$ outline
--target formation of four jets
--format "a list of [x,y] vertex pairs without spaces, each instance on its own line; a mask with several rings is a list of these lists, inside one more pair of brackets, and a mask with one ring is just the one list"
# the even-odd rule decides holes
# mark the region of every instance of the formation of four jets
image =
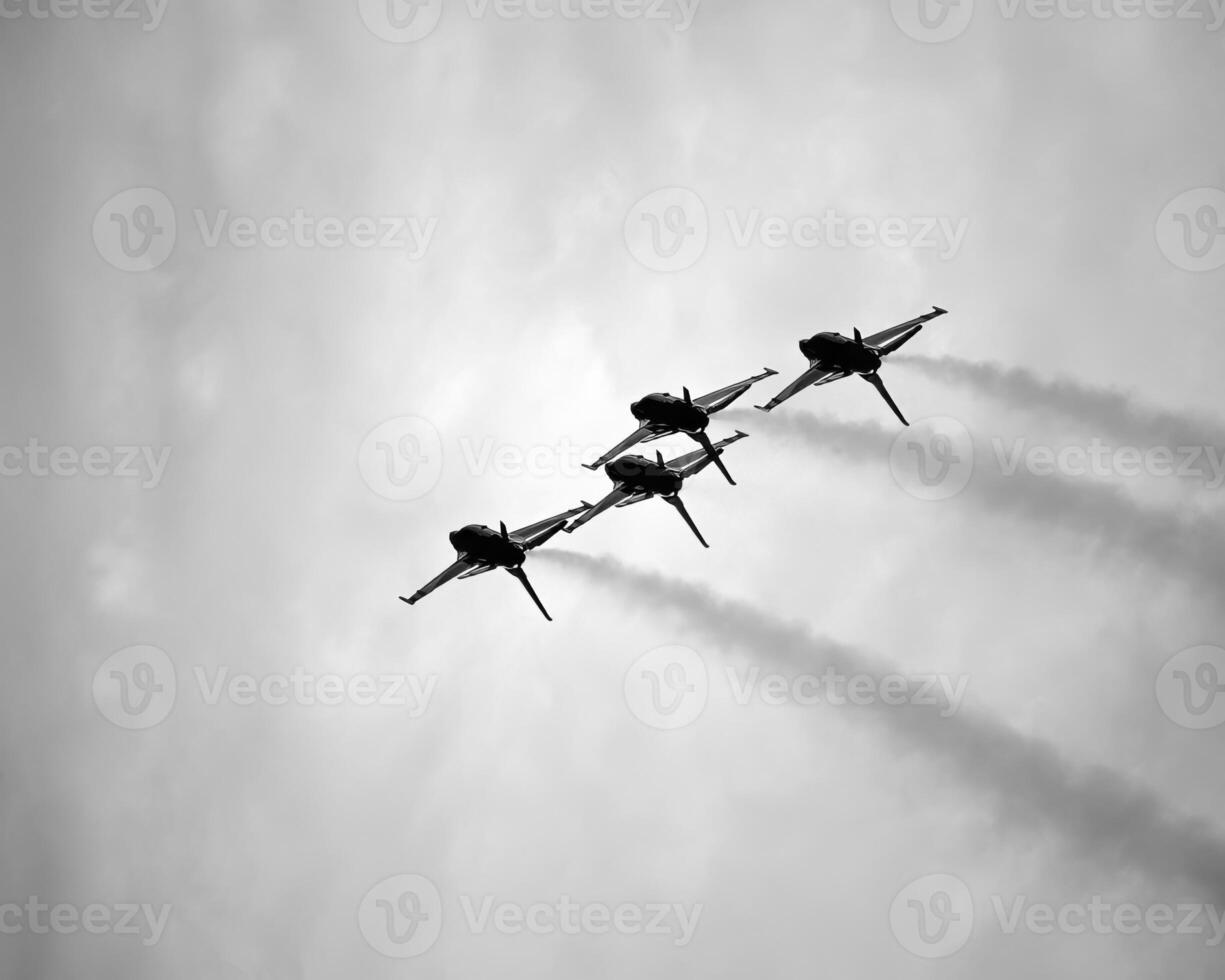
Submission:
[[[474,577],[500,568],[519,580],[546,619],[552,620],[522,568],[529,554],[563,530],[570,534],[609,509],[629,506],[657,497],[675,509],[704,547],[709,547],[679,496],[685,481],[713,463],[729,483],[736,484],[721,458],[726,447],[748,436],[741,431],[715,444],[706,433],[712,416],[730,406],[757,383],[778,373],[768,368],[762,373],[694,399],[686,387],[681,398],[670,394],[650,394],[630,406],[640,428],[586,468],[595,470],[603,466],[614,489],[596,505],[588,503],[511,532],[503,522],[497,531],[482,525],[469,525],[450,534],[449,540],[457,555],[455,562],[404,602],[412,605],[453,579]],[[828,331],[800,341],[799,348],[809,362],[809,369],[764,405],[755,406],[767,413],[805,389],[857,375],[873,385],[902,424],[909,425],[879,377],[882,360],[917,334],[926,323],[948,312],[937,306],[934,311],[865,338],[855,329],[853,339]],[[654,460],[638,455],[620,455],[634,446],[680,434],[687,435],[700,445],[698,450],[667,461],[657,452]]]

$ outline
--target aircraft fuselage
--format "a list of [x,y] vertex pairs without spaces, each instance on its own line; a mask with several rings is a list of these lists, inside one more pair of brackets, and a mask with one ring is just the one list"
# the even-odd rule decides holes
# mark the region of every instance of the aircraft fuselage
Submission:
[[685,399],[662,393],[655,393],[647,396],[631,404],[631,412],[636,419],[644,423],[653,423],[687,433],[701,433],[709,426],[709,415],[698,406],[688,403]]
[[470,525],[449,534],[449,539],[456,552],[473,560],[485,562],[505,568],[513,568],[523,565],[527,552],[519,545],[502,537],[500,533],[488,527],[479,525]]
[[879,369],[881,365],[881,358],[875,351],[837,333],[821,333],[800,342],[799,347],[804,356],[812,363],[818,363],[829,368],[861,374],[869,374]]
[[605,472],[612,482],[635,491],[649,492],[665,496],[676,494],[681,490],[684,482],[683,477],[676,471],[644,457],[631,455],[614,460],[606,465]]

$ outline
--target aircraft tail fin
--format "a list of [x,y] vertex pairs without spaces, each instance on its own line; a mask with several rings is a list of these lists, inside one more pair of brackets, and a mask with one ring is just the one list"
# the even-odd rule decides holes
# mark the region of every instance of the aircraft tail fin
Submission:
[[507,568],[508,573],[519,580],[533,601],[547,620],[552,622],[552,618],[549,614],[535,591],[522,567]]
[[705,549],[710,547],[697,527],[679,495],[661,498],[677,511]]
[[890,395],[878,373],[874,372],[866,375],[860,375],[864,380],[873,385],[886,403],[905,427],[910,425]]
[[736,486],[736,482],[732,477],[721,458],[722,450],[715,448],[706,433],[702,432],[692,436],[702,447],[713,462],[724,476],[728,483]]

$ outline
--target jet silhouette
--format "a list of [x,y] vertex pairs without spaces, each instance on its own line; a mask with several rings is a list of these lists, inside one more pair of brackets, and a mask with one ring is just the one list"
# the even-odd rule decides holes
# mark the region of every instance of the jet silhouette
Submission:
[[856,374],[874,387],[904,426],[909,424],[891,397],[878,373],[884,357],[894,352],[919,332],[925,323],[949,312],[939,307],[932,307],[934,311],[866,338],[856,328],[853,340],[835,332],[821,333],[800,342],[799,347],[810,363],[810,368],[766,404],[756,408],[769,412],[807,387],[823,385]]
[[590,505],[584,505],[512,532],[502,523],[498,532],[484,525],[470,525],[451,533],[449,539],[457,554],[457,560],[439,575],[416,592],[411,598],[399,597],[402,602],[413,605],[443,585],[457,578],[471,578],[501,567],[520,582],[547,620],[552,620],[528,579],[522,567],[529,553],[542,545],[565,527],[568,520],[588,509]]
[[711,416],[728,407],[757,382],[779,373],[767,367],[764,373],[706,394],[696,399],[692,398],[688,388],[683,388],[683,397],[660,393],[650,394],[630,405],[633,416],[642,423],[640,428],[592,464],[584,464],[588,469],[597,470],[628,449],[640,443],[655,441],[679,433],[686,434],[699,443],[730,484],[736,484],[715,451],[706,432]]
[[665,462],[661,453],[657,453],[655,462],[640,456],[625,456],[607,464],[605,470],[614,485],[613,491],[596,505],[585,504],[588,509],[580,517],[565,528],[567,533],[572,533],[597,516],[614,507],[626,507],[658,496],[677,511],[704,547],[710,548],[692,519],[679,495],[685,481],[719,459],[725,447],[748,436],[739,430],[735,435],[705,449]]

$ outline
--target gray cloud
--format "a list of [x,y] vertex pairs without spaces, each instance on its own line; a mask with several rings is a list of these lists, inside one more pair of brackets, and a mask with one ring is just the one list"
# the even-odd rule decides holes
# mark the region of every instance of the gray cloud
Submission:
[[[1022,735],[981,714],[964,711],[948,718],[927,707],[878,707],[869,713],[902,745],[922,752],[927,758],[947,764],[966,784],[993,797],[1001,823],[1055,832],[1077,852],[1114,868],[1132,868],[1158,881],[1173,877],[1193,882],[1208,901],[1225,902],[1225,843],[1202,821],[1171,813],[1156,797],[1106,767],[1077,768],[1051,745]],[[683,614],[688,624],[722,646],[755,656],[776,658],[811,671],[832,664],[847,673],[883,674],[888,666],[859,651],[811,634],[802,624],[782,622],[766,612],[698,585],[631,568],[613,559],[557,550],[541,552],[540,557],[617,587],[635,603]]]
[[919,354],[899,353],[892,362],[908,365],[943,383],[962,385],[973,389],[975,393],[1000,399],[1012,406],[1038,412],[1058,414],[1083,423],[1098,432],[1115,434],[1151,445],[1225,445],[1225,434],[1219,422],[1142,405],[1134,394],[1122,390],[1092,387],[1067,378],[1048,379],[1022,367],[1007,368],[991,363],[970,361],[951,356],[936,357]]
[[[968,499],[991,509],[1092,538],[1106,548],[1115,548],[1150,561],[1162,571],[1179,575],[1198,587],[1216,590],[1225,580],[1225,532],[1217,522],[1194,514],[1139,505],[1118,487],[1101,483],[1037,476],[1020,468],[1010,475],[986,465],[978,465],[966,490],[956,500]],[[858,461],[886,464],[895,435],[874,422],[847,422],[800,412],[771,414],[766,424],[771,431]],[[726,416],[739,421],[752,421],[753,416],[737,409]]]

